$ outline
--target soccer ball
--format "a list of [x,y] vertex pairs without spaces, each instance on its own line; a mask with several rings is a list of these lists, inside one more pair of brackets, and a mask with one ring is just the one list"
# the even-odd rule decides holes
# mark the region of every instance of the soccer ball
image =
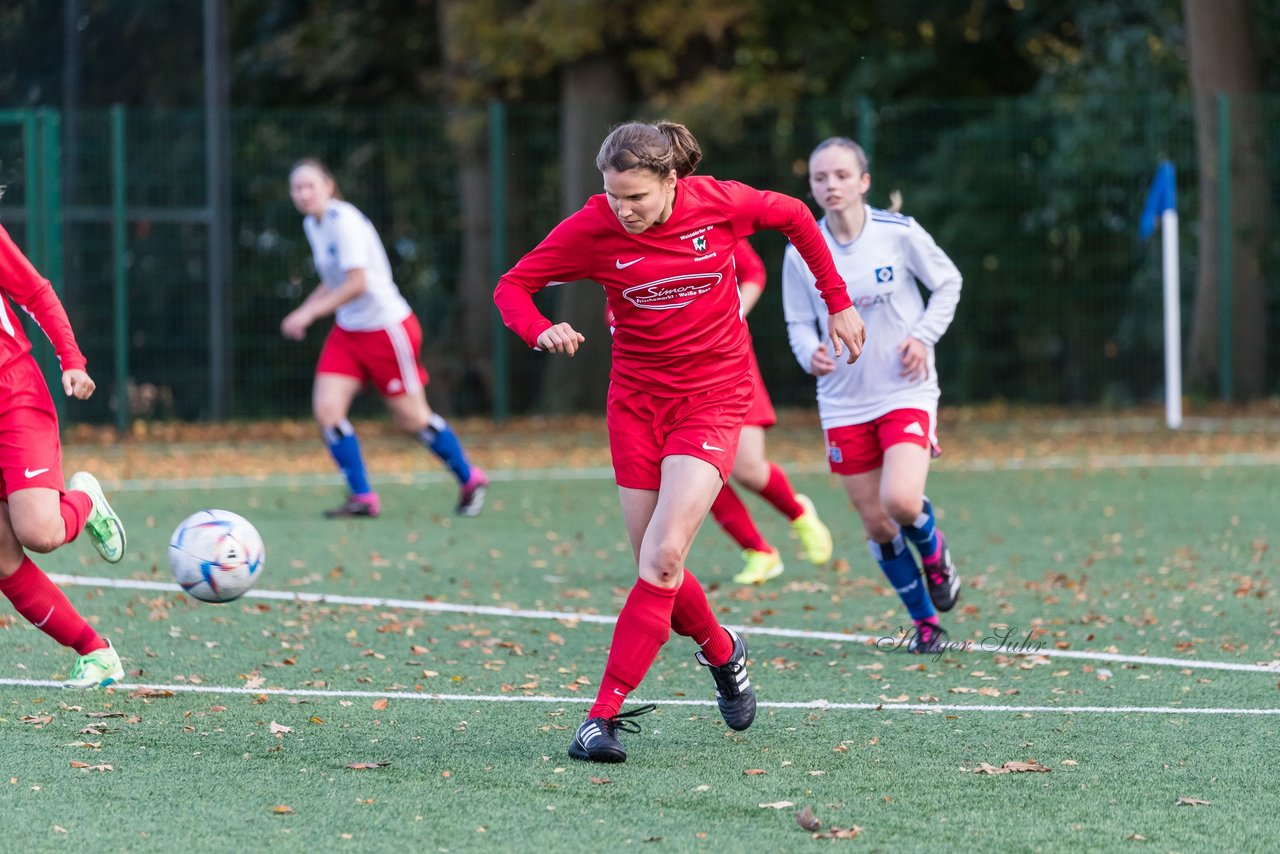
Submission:
[[176,581],[191,596],[207,602],[222,603],[238,599],[254,584],[264,565],[265,551],[260,535],[251,523],[236,513],[218,509],[207,509],[196,512],[179,524],[173,533],[169,546],[170,566]]

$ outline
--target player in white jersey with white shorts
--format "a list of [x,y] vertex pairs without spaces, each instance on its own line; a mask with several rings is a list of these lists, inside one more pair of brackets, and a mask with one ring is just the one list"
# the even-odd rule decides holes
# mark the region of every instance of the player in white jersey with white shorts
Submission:
[[441,459],[458,480],[461,492],[455,512],[471,517],[480,512],[489,480],[479,466],[471,465],[448,422],[429,408],[424,390],[429,377],[420,360],[422,333],[418,319],[395,285],[385,249],[373,225],[356,207],[341,199],[334,177],[320,161],[308,158],[295,165],[290,174],[290,197],[304,217],[304,228],[321,282],[302,304],[283,319],[280,329],[285,338],[301,341],[312,322],[329,314],[336,318],[319,357],[313,389],[313,411],[331,453],[347,480],[350,495],[341,507],[325,512],[328,517],[377,516],[381,509],[378,495],[370,486],[359,444],[348,416],[353,400],[367,383],[381,394],[398,426],[412,434]]
[[[954,608],[960,584],[945,537],[936,525],[933,507],[924,493],[930,459],[939,452],[935,432],[939,389],[934,364],[934,346],[951,324],[963,284],[960,271],[913,218],[867,206],[863,200],[870,186],[867,158],[861,147],[848,138],[833,137],[819,144],[808,159],[811,192],[826,214],[819,224],[852,299],[867,327],[867,340],[859,359],[850,365],[832,358],[822,337],[827,308],[814,298],[813,276],[792,246],[786,249],[783,271],[783,300],[790,344],[800,365],[817,379],[817,398],[831,472],[840,475],[854,508],[859,512],[871,552],[914,619],[915,631],[908,633],[910,651],[927,654],[942,649],[947,634],[938,624],[937,612]],[[909,540],[920,553],[925,578],[908,546]],[[931,294],[926,305],[917,285],[923,285]]]

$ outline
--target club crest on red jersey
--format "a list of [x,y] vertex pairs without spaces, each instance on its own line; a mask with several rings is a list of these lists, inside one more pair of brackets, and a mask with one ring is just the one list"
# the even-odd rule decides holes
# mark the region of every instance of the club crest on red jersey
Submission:
[[622,296],[638,308],[653,310],[665,310],[682,308],[710,291],[722,280],[721,273],[707,273],[676,276],[630,287],[622,291]]
[[696,252],[701,253],[706,252],[707,243],[706,238],[702,236],[698,236],[693,239],[693,246]]

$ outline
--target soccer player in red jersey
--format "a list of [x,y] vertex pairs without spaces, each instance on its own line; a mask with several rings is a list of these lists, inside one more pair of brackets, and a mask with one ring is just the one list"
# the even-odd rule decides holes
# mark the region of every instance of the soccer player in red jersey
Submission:
[[122,522],[109,505],[96,479],[88,472],[75,472],[64,489],[59,428],[53,401],[11,302],[27,309],[55,347],[62,371],[62,388],[67,395],[83,401],[95,390],[65,311],[49,281],[42,278],[0,226],[0,400],[4,401],[0,414],[0,590],[22,617],[64,646],[74,648],[79,657],[64,685],[68,687],[95,688],[121,680],[124,675],[118,652],[74,608],[63,593],[28,556],[26,552],[47,553],[76,538],[86,528],[103,559],[115,564],[123,558],[126,542]]
[[536,309],[532,296],[551,283],[591,279],[602,285],[615,319],[607,423],[620,501],[639,575],[619,615],[598,696],[568,748],[571,758],[618,763],[627,757],[617,731],[639,731],[633,718],[653,706],[619,713],[626,696],[640,684],[672,630],[695,641],[698,661],[712,670],[720,712],[731,729],[745,730],[755,718],[755,696],[746,672],[747,648],[743,638],[718,623],[685,559],[703,519],[733,467],[740,431],[753,397],[748,338],[732,259],[740,242],[757,229],[784,231],[810,265],[829,313],[828,328],[834,352],[855,360],[866,336],[811,213],[797,198],[691,174],[701,159],[699,143],[683,124],[634,122],[617,126],[605,139],[596,158],[605,190],[560,224],[498,281],[494,296],[505,323],[531,347],[572,357],[586,339],[568,323],[551,321]]
[[380,496],[371,488],[356,433],[347,416],[356,396],[367,383],[381,394],[397,425],[433,452],[457,479],[460,491],[456,511],[461,516],[478,516],[490,481],[482,468],[471,463],[445,419],[429,407],[425,392],[428,375],[421,362],[422,331],[418,319],[394,283],[386,251],[373,225],[357,208],[342,199],[333,175],[319,160],[307,159],[296,164],[290,174],[290,194],[297,211],[304,215],[304,228],[321,282],[303,302],[281,321],[283,337],[302,341],[310,324],[330,313],[336,317],[319,357],[313,389],[313,412],[332,456],[347,480],[349,495],[343,505],[324,514],[329,517],[376,516],[380,514]]
[[[787,517],[804,550],[804,557],[817,566],[826,563],[832,555],[832,537],[807,496],[796,494],[783,470],[765,456],[765,430],[776,423],[776,416],[762,377],[753,347],[749,347],[750,370],[754,383],[753,400],[745,418],[732,473],[733,480],[758,494]],[[771,545],[759,530],[745,505],[730,484],[726,482],[712,504],[711,513],[718,524],[743,549],[744,567],[733,579],[740,584],[760,584],[781,574],[784,568],[779,551]],[[743,314],[750,314],[766,286],[765,264],[747,240],[739,242],[734,258]]]

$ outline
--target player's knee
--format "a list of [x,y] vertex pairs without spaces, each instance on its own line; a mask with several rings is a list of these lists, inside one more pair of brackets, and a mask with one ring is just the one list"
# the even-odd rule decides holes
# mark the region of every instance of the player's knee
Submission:
[[41,554],[51,552],[65,541],[65,526],[60,516],[55,519],[42,518],[38,519],[13,519],[13,531],[21,547],[25,550]]
[[888,515],[900,525],[911,524],[918,518],[923,508],[922,497],[918,494],[890,491],[883,496],[882,500]]
[[900,526],[886,513],[884,511],[864,514],[862,518],[864,531],[869,540],[879,543],[884,543],[893,540],[898,534]]
[[685,555],[685,549],[674,543],[663,543],[656,548],[651,556],[649,572],[652,582],[661,586],[674,586],[680,580],[684,565]]

